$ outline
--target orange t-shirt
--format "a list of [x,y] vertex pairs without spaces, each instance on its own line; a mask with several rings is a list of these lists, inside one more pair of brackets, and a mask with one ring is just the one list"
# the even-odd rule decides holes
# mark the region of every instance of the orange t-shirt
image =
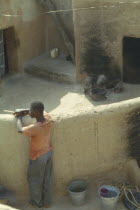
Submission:
[[32,124],[26,127],[23,127],[22,130],[23,134],[30,137],[30,159],[33,160],[34,160],[43,155],[52,149],[52,146],[50,140],[50,135],[52,123],[51,118],[46,112],[44,115],[44,116],[46,120],[43,123],[39,122]]

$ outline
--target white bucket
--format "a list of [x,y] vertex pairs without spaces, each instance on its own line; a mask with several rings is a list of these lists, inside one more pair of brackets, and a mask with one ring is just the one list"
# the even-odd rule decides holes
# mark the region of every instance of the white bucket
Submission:
[[[103,208],[105,210],[115,210],[117,205],[118,199],[120,194],[120,190],[117,188],[113,186],[107,185],[103,185],[98,191],[98,193],[101,199]],[[108,191],[112,191],[116,193],[116,196],[114,197],[106,198],[108,197],[103,197],[100,195],[102,187],[103,188],[104,188],[108,190]]]
[[53,49],[52,49],[50,53],[51,57],[51,58],[55,58],[58,57],[58,52],[59,52],[57,48]]
[[70,182],[67,188],[68,192],[72,202],[75,206],[80,206],[86,203],[87,188],[88,188],[87,182],[83,180],[74,180],[76,181],[72,181],[71,184]]

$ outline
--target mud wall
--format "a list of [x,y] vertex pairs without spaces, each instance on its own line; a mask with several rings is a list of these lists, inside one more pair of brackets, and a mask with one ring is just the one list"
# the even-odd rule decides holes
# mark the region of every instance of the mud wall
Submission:
[[[45,49],[45,27],[44,27],[46,19],[45,19],[44,15],[39,15],[39,14],[44,12],[44,8],[40,7],[42,6],[34,0],[26,1],[22,0],[20,1],[16,0],[12,0],[4,1],[6,0],[1,0],[0,3],[0,13],[8,15],[14,15],[12,16],[1,16],[0,19],[0,29],[6,29],[8,28],[9,30],[5,30],[5,39],[8,56],[8,59],[10,71],[22,71],[23,69],[23,64],[27,61],[36,56],[42,53]],[[12,28],[10,31],[11,26]]]
[[[62,55],[69,55],[69,52],[61,35],[58,29],[57,30],[57,26],[54,21],[50,14],[49,13],[46,17],[46,18],[48,21],[46,23],[46,46],[48,50],[50,50],[57,47]],[[68,36],[73,44],[73,46],[75,42],[74,33],[73,15],[73,11],[66,11],[57,13],[63,25]],[[72,0],[66,0],[68,1],[62,0],[53,0],[52,2],[56,11],[59,10],[71,10],[72,8]]]
[[[126,117],[129,112],[140,105],[140,99],[134,99],[128,101],[102,107],[98,108],[89,112],[84,112],[79,115],[71,116],[59,116],[54,118],[55,122],[53,123],[52,138],[52,142],[54,149],[53,159],[54,167],[54,175],[55,191],[62,194],[66,192],[66,186],[70,180],[77,178],[82,178],[93,177],[98,173],[103,173],[109,170],[123,169],[123,166],[128,159],[128,141],[126,136],[127,130],[127,126]],[[0,176],[0,183],[11,189],[15,190],[17,194],[25,198],[28,196],[28,189],[26,177],[29,153],[29,139],[17,133],[16,124],[14,117],[10,115],[0,115],[0,132],[1,136],[0,141],[0,167],[1,171]],[[25,120],[25,125],[30,123]],[[51,114],[53,117],[53,112]]]
[[72,41],[74,42],[74,32],[73,17],[73,11],[70,11],[72,8],[72,0],[66,0],[68,1],[62,0],[53,0],[53,2],[58,10],[70,10],[68,11],[66,11],[59,13],[59,15],[62,21],[63,22],[66,29]]
[[86,8],[84,9],[79,9],[74,12],[74,22],[76,45],[77,67],[77,74],[83,73],[85,71],[91,74],[100,74],[105,73],[109,77],[120,77],[120,73],[123,74],[123,39],[125,36],[140,37],[140,33],[138,29],[140,13],[139,14],[140,3],[132,0],[128,1],[124,0],[125,1],[114,0],[116,1],[104,0],[99,1],[95,0],[86,0],[88,1],[80,0],[73,0],[73,8]]

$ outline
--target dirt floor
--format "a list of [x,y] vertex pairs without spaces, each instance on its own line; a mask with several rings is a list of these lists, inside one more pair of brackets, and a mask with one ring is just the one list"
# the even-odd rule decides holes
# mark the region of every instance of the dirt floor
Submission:
[[[102,205],[101,201],[97,194],[98,190],[96,186],[93,186],[88,190],[86,204],[83,205],[79,207],[75,206],[72,204],[70,199],[69,196],[65,196],[60,198],[61,197],[56,197],[53,202],[52,206],[48,209],[55,210],[59,209],[70,210],[77,210],[75,209],[84,210],[110,210],[108,209],[107,209],[103,206]],[[17,206],[18,209],[23,210],[31,210],[35,209],[35,208],[31,206],[27,203],[26,204],[19,206]],[[126,210],[126,209],[123,203],[119,201],[116,207],[118,208],[115,210]],[[44,210],[47,208],[42,208],[40,209]]]
[[139,97],[140,85],[134,85],[124,84],[124,92],[120,94],[116,94],[110,89],[107,94],[109,98],[105,101],[99,102],[94,102],[83,94],[83,87],[79,84],[75,84],[57,83],[52,81],[48,81],[42,78],[38,78],[27,74],[22,75],[12,75],[5,78],[3,80],[0,87],[0,114],[4,114],[3,109],[15,110],[17,108],[28,108],[31,102],[37,100],[41,100],[45,105],[46,111],[51,112],[55,115],[55,114],[60,115],[58,114],[65,115],[72,115],[76,113],[87,111],[99,107],[104,106],[104,108],[109,104],[115,103],[138,97]]
[[[79,207],[73,206],[70,201],[69,201],[67,197],[63,197],[63,198],[56,200],[56,201],[51,208],[48,209],[55,210],[59,209],[63,210],[61,209],[68,210],[78,210],[76,209],[83,210],[110,210],[105,208],[101,205],[100,199],[96,198],[95,197],[88,201],[87,204],[84,205]],[[117,209],[115,210],[127,210],[123,204],[119,202],[117,206]],[[33,208],[27,205],[26,205],[23,207],[18,208],[21,210],[32,210],[36,208]],[[42,208],[40,209],[44,210],[47,208]]]
[[[61,197],[57,195],[57,196],[53,194],[53,200],[52,204],[49,209],[54,210],[60,209],[60,210],[64,209],[65,210],[74,210],[78,209],[83,210],[109,210],[109,209],[104,207],[102,204],[100,197],[98,195],[98,189],[103,185],[106,183],[108,185],[116,186],[117,188],[121,189],[123,185],[130,185],[130,183],[128,182],[126,182],[126,176],[124,176],[124,173],[119,172],[119,177],[117,172],[117,174],[113,171],[109,173],[106,173],[106,177],[104,179],[102,174],[98,174],[94,179],[90,179],[86,182],[88,182],[88,188],[87,192],[86,203],[83,205],[79,207],[73,205],[68,194],[64,195],[66,196],[61,196]],[[28,210],[39,209],[29,205],[28,201],[18,200],[16,195],[14,194],[10,194],[8,197],[9,202],[9,206],[13,207],[12,208],[12,209],[5,206],[5,208],[1,208],[1,204],[0,206],[0,210],[2,209],[5,210]],[[115,210],[127,210],[122,202],[122,197],[119,199]],[[40,208],[41,210],[45,210],[47,208]],[[120,178],[121,176],[121,180],[120,182]],[[95,182],[96,179],[96,184]]]
[[[85,205],[78,207],[72,205],[70,201],[67,197],[63,197],[62,199],[58,198],[54,204],[49,208],[47,209],[56,210],[58,209],[63,210],[61,209],[68,210],[78,210],[76,209],[83,210],[109,210],[105,208],[104,208],[101,203],[99,198],[95,198],[95,197],[87,201],[87,203]],[[23,204],[25,205],[20,206],[13,208],[15,207],[11,208],[9,207],[4,205],[0,206],[0,210],[30,210],[37,209],[39,208],[32,207],[27,204]],[[127,210],[122,203],[119,202],[117,205],[117,208],[114,210]],[[41,210],[45,210],[47,208],[40,208]]]

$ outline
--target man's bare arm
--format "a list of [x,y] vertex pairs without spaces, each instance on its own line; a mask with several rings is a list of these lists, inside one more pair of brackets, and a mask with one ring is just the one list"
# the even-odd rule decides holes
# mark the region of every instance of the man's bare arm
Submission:
[[22,116],[17,116],[17,128],[19,133],[22,133],[22,126],[23,128],[22,120]]

